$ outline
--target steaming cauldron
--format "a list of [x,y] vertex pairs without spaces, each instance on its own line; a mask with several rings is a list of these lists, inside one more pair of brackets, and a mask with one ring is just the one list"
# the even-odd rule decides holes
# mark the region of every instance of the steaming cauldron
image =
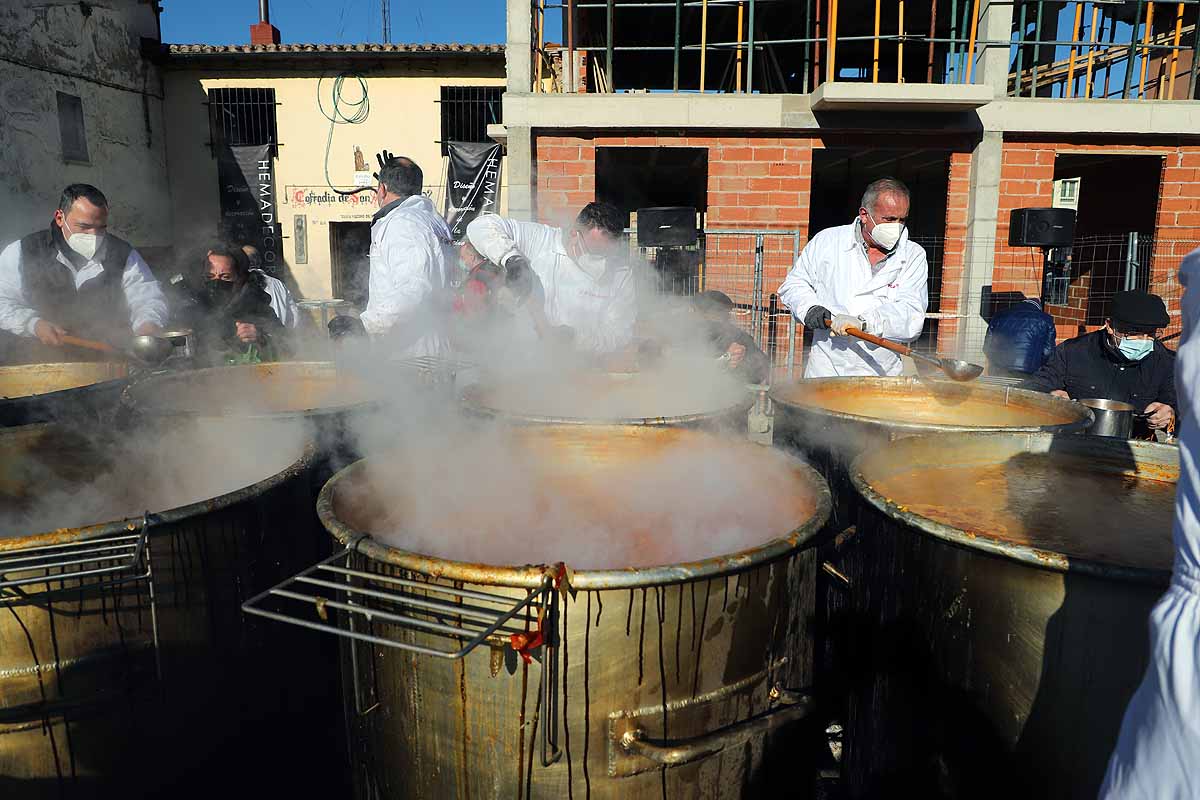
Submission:
[[524,377],[478,383],[467,387],[463,394],[464,407],[469,414],[521,424],[599,424],[713,428],[745,430],[748,412],[755,400],[744,386],[705,362],[706,371],[698,364],[674,363],[668,369],[625,373],[589,372]]
[[774,441],[783,448],[799,451],[828,480],[834,508],[818,549],[823,569],[818,574],[817,691],[828,715],[843,721],[844,679],[851,664],[843,664],[846,629],[842,618],[848,601],[844,579],[859,548],[870,546],[853,531],[861,503],[847,475],[847,466],[861,453],[877,450],[898,439],[921,434],[963,431],[1079,431],[1091,423],[1092,412],[1079,404],[1048,395],[1014,388],[913,378],[851,378],[808,379],[772,387],[769,394],[774,404]]
[[59,420],[93,425],[116,408],[121,393],[127,384],[128,367],[124,364],[113,362],[82,362],[78,363],[50,363],[0,367],[0,428]]
[[979,434],[911,438],[862,456],[852,467],[853,482],[866,501],[857,533],[865,542],[851,572],[853,676],[844,768],[851,797],[998,797],[1095,798],[1125,710],[1148,660],[1148,613],[1169,582],[1172,559],[1173,497],[1179,470],[1177,448],[1160,444],[1041,434]]
[[[829,513],[828,493],[819,477],[803,463],[752,444],[674,427],[521,426],[513,431],[513,450],[539,454],[549,474],[568,481],[590,469],[631,468],[675,445],[730,448],[748,464],[761,464],[790,488],[781,498],[789,530],[764,530],[757,546],[738,553],[653,567],[570,571],[561,566],[509,566],[452,561],[385,545],[378,538],[388,514],[403,525],[404,507],[394,508],[384,495],[390,485],[376,484],[370,458],[336,474],[321,493],[317,509],[324,525],[348,552],[247,605],[246,609],[354,638],[342,649],[357,797],[471,797],[598,798],[724,798],[770,796],[772,782],[792,789],[803,776],[803,748],[773,748],[781,735],[794,735],[811,702],[789,689],[806,686],[809,678],[808,619],[812,610],[792,587],[813,580],[814,564],[808,542]],[[269,603],[293,601],[287,614],[269,610]],[[520,560],[520,531],[513,531],[513,560]],[[352,584],[351,605],[341,603],[346,583]]]
[[[308,673],[291,662],[312,652],[311,643],[243,623],[240,600],[316,557],[314,526],[305,471],[311,455],[299,435],[286,440],[269,426],[231,431],[224,422],[200,420],[176,425],[158,458],[142,464],[126,451],[87,440],[75,429],[41,425],[0,430],[0,796],[17,798],[189,796],[253,786],[251,771],[269,765],[274,743],[323,748],[264,727],[278,721],[279,694]],[[188,442],[229,448],[229,470],[168,487],[169,500],[158,490],[126,493],[122,486],[150,485],[195,460],[199,449]],[[77,519],[90,504],[110,510],[82,527],[58,527],[54,519]],[[151,514],[118,518],[148,504]],[[17,512],[30,522],[23,530]]]
[[317,480],[323,481],[331,472],[359,456],[357,443],[352,434],[353,419],[377,408],[377,395],[353,375],[340,373],[333,362],[280,362],[218,367],[155,376],[130,386],[122,399],[128,412],[146,418],[218,417],[257,420],[301,420],[308,426],[319,451],[314,468]]

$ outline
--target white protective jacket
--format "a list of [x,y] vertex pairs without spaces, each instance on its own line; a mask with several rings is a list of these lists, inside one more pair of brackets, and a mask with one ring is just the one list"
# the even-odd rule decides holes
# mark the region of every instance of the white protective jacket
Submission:
[[[871,266],[856,233],[857,222],[821,231],[808,242],[777,292],[800,323],[814,305],[823,306],[834,315],[843,314],[864,318],[867,332],[895,341],[908,342],[917,338],[923,329],[928,303],[928,264],[924,249],[909,240],[906,228],[893,252],[876,266]],[[888,350],[848,336],[833,336],[829,330],[816,330],[805,368],[804,377],[857,376],[895,376],[902,372],[901,358]]]
[[259,269],[255,269],[250,272],[258,273],[263,280],[265,290],[269,296],[272,309],[285,328],[293,329],[298,326],[300,318],[299,308],[287,287],[283,282]]
[[[38,312],[30,305],[22,284],[20,268],[21,244],[18,239],[0,251],[0,328],[18,336],[35,337],[34,329],[41,318]],[[123,271],[121,285],[130,313],[130,330],[147,323],[162,326],[166,325],[168,317],[167,301],[151,270],[136,249],[131,249]],[[59,252],[56,259],[71,270],[77,289],[103,273],[103,266],[98,259],[103,253],[102,249],[79,270]]]
[[544,308],[547,321],[552,326],[568,326],[575,331],[575,346],[586,353],[603,354],[620,351],[632,341],[637,312],[636,282],[632,267],[627,264],[610,261],[607,270],[598,278],[594,278],[579,268],[567,253],[563,229],[542,224],[510,220],[491,214],[477,217],[467,227],[468,239],[478,252],[493,263],[501,265],[518,253],[527,258],[544,291]]
[[1200,462],[1200,335],[1200,249],[1184,258],[1179,275],[1185,290],[1182,300],[1183,331],[1175,371],[1180,439],[1180,474],[1176,493],[1174,527],[1175,556],[1171,584],[1150,615],[1150,664],[1126,711],[1115,750],[1112,755],[1099,797],[1105,800],[1170,800],[1200,797]]
[[373,218],[371,233],[369,288],[368,304],[360,318],[368,334],[382,343],[392,357],[443,356],[449,351],[443,304],[448,283],[451,237],[449,228],[428,197],[419,195],[386,205]]

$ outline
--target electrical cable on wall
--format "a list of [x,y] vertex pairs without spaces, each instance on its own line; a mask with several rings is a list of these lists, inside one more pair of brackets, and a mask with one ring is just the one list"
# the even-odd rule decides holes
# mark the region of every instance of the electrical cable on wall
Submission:
[[[331,190],[340,195],[352,195],[367,191],[375,191],[371,186],[357,188],[353,190],[340,190],[333,185],[329,173],[329,160],[333,135],[337,124],[356,125],[365,122],[369,115],[370,107],[368,89],[365,81],[361,76],[354,74],[342,74],[333,79],[330,95],[330,105],[328,109],[323,101],[322,90],[325,77],[319,78],[317,92],[318,107],[322,114],[330,123],[324,158],[324,172],[326,183]],[[343,99],[342,92],[343,82],[348,78],[357,82],[360,89],[360,98],[356,100]]]

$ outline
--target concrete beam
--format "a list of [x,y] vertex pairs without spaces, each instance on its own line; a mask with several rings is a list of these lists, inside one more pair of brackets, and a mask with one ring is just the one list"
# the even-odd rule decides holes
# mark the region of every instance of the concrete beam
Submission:
[[[504,98],[504,118],[507,124],[518,124],[541,128],[643,128],[647,129],[700,128],[776,129],[783,127],[785,97],[789,98],[788,108],[793,116],[805,116],[808,97],[779,95],[606,94],[546,94],[518,93],[513,89],[510,76],[509,89]],[[806,114],[812,126],[816,124],[811,114]]]
[[529,92],[532,85],[532,6],[530,0],[507,0],[507,22],[505,55],[506,61],[507,92]]
[[510,218],[521,220],[535,220],[534,198],[535,176],[533,161],[531,129],[527,126],[519,126],[505,124],[507,139],[506,144],[508,177],[506,182],[508,191],[507,212]]
[[839,111],[850,110],[873,111],[883,110],[905,112],[947,112],[972,110],[988,104],[995,98],[995,90],[990,85],[956,84],[846,83],[834,82],[822,84],[811,95],[811,107],[813,111]]
[[1182,101],[1022,98],[1004,98],[981,108],[978,113],[985,130],[1013,133],[1078,134],[1177,135],[1200,136],[1200,102]]

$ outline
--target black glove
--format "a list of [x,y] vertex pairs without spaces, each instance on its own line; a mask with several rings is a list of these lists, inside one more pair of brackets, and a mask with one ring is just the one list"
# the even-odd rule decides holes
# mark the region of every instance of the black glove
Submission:
[[815,305],[810,308],[803,322],[805,327],[812,329],[828,329],[832,316],[830,311],[823,306]]
[[519,254],[515,254],[506,260],[504,265],[506,286],[512,291],[518,301],[523,301],[531,293],[533,285],[533,273],[528,259]]
[[[380,153],[375,154],[379,165],[379,169],[382,170],[386,165],[390,161],[396,156],[385,149]],[[374,172],[373,176],[378,183],[379,178],[379,172]]]
[[330,338],[336,341],[348,336],[365,337],[366,333],[363,323],[357,318],[351,316],[339,315],[329,321],[328,328]]

